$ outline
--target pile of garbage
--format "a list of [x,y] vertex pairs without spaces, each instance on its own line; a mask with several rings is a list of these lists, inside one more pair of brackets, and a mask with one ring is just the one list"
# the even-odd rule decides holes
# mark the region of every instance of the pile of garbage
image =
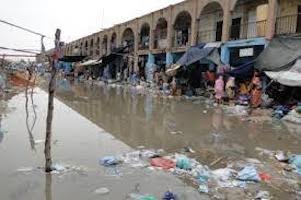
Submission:
[[[262,182],[269,182],[272,178],[272,176],[258,168],[256,164],[261,164],[259,160],[253,159],[245,160],[242,162],[233,163],[224,168],[213,170],[207,166],[202,164],[196,160],[185,155],[176,153],[163,156],[163,150],[156,151],[154,150],[139,150],[116,156],[107,156],[100,159],[100,164],[106,167],[109,167],[121,165],[129,165],[133,167],[141,167],[153,170],[163,170],[180,178],[188,179],[191,183],[197,187],[200,193],[210,194],[214,193],[219,188],[239,188],[246,189],[249,184],[254,184]],[[300,173],[301,162],[300,164],[301,156],[294,156],[289,159],[292,166],[294,166],[297,172]],[[265,191],[261,191],[257,195],[269,196],[269,192]]]

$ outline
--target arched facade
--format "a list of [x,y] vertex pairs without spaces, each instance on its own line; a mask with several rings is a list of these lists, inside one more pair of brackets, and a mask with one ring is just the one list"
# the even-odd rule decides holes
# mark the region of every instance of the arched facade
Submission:
[[133,30],[131,29],[133,28],[126,28],[123,32],[122,37],[122,41],[121,39],[122,46],[129,46],[130,51],[133,51],[134,50],[135,42],[135,35]]
[[236,0],[232,6],[232,12],[230,32],[230,39],[233,40],[244,39],[256,37],[265,37],[267,29],[268,9],[268,0],[250,1],[240,0]]
[[112,51],[114,49],[117,48],[117,36],[116,32],[113,32],[111,36],[110,43],[110,47]]
[[106,55],[108,52],[107,53],[108,48],[107,50],[108,42],[108,36],[106,35],[103,36],[102,45],[102,55]]
[[167,45],[168,39],[167,40],[168,32],[168,22],[165,18],[161,17],[163,18],[158,19],[154,32],[154,48],[161,49],[167,48],[168,44]]
[[198,25],[197,32],[197,42],[200,43],[222,41],[223,25],[223,17],[224,15],[222,5],[218,2],[213,2],[209,3],[203,7],[199,15],[198,22],[197,27]]
[[148,49],[150,46],[150,36],[151,32],[150,29],[150,25],[148,23],[144,23],[141,27],[139,35],[139,49]]
[[173,46],[176,47],[184,47],[189,45],[190,44],[191,36],[191,31],[192,19],[191,14],[187,11],[181,11],[177,16],[173,24]]

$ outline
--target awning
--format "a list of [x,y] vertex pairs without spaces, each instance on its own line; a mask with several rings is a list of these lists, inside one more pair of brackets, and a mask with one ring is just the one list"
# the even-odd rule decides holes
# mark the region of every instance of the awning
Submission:
[[256,63],[255,64],[255,68],[256,68],[262,71],[272,71],[276,72],[277,71],[288,70],[296,61],[301,55],[301,38],[299,37],[277,37],[272,40],[268,46],[261,54],[257,59]]
[[234,69],[228,73],[231,76],[237,78],[235,79],[243,80],[248,79],[252,77],[254,72],[254,62],[256,61],[251,61],[249,62],[248,62]]
[[274,80],[274,81],[278,82],[283,85],[294,87],[301,87],[301,59],[298,59],[294,65],[289,70],[285,71],[276,72],[268,71],[265,72],[267,76]]
[[127,53],[129,52],[127,50],[129,46],[124,46],[126,47],[120,47],[113,50],[112,53],[99,59],[98,61],[101,61],[103,66],[105,66],[110,63],[114,61],[116,58],[121,57]]
[[93,60],[89,60],[82,63],[79,63],[79,66],[87,67],[88,66],[93,66],[99,64],[101,64],[101,60],[91,59]]
[[188,49],[184,54],[176,63],[177,64],[172,65],[172,67],[166,71],[166,74],[169,76],[174,76],[179,68],[183,66],[188,66],[201,60],[204,58],[208,57],[216,48],[217,47],[210,47],[204,48],[205,44],[200,44],[202,45],[195,46]]
[[85,59],[87,57],[85,56],[64,56],[64,57],[59,59],[59,61],[68,62],[79,62]]

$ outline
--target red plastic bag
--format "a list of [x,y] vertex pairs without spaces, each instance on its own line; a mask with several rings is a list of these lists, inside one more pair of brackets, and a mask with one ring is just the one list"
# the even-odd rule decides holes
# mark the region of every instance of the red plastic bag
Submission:
[[162,158],[155,158],[151,159],[151,162],[150,162],[152,166],[157,167],[159,167],[166,170],[173,168],[175,168],[176,165],[174,161],[168,159]]

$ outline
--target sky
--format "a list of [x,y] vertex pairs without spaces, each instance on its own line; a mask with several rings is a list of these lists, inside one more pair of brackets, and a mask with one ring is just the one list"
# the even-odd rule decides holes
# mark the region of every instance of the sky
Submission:
[[[98,31],[102,28],[107,28],[119,23],[127,21],[151,12],[182,1],[184,0],[83,0],[2,0],[0,10],[0,19],[25,27],[53,38],[56,28],[60,28],[62,32],[61,35],[62,41],[68,42]],[[17,29],[4,24],[0,23],[0,46],[21,49],[40,49],[40,37]],[[46,50],[53,47],[53,39],[45,39]],[[0,50],[0,54],[12,52]]]

